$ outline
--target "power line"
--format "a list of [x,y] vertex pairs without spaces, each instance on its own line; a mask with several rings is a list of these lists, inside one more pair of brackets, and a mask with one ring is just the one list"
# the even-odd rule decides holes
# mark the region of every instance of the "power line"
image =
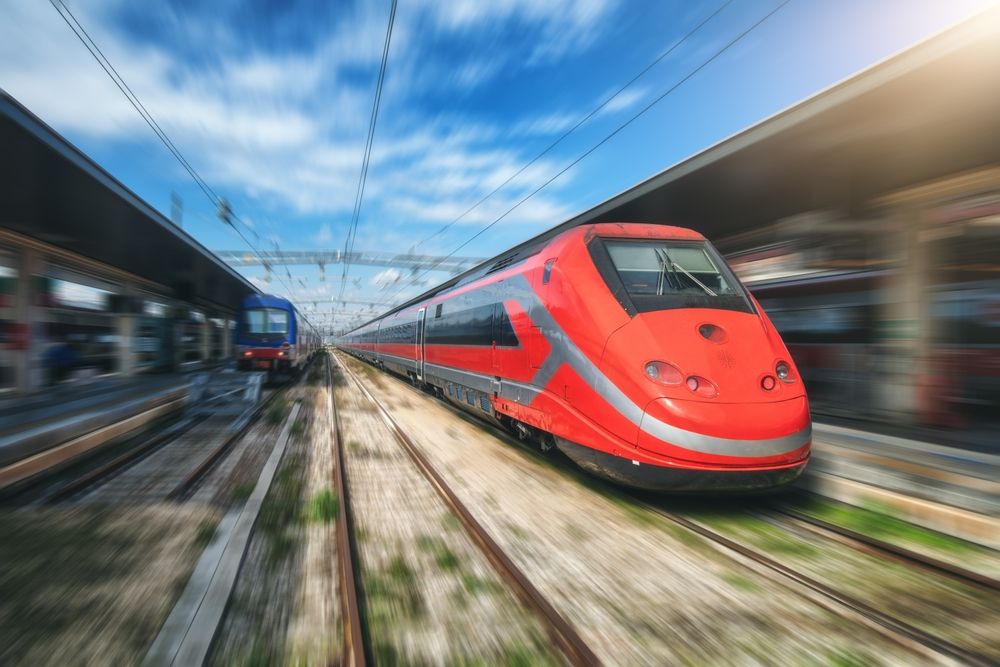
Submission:
[[[519,207],[610,140],[711,63],[755,29],[787,5],[792,0],[784,0],[776,7],[745,29],[677,82],[635,114],[531,192],[519,200],[502,214],[470,237],[438,261],[443,262],[497,224]],[[388,305],[404,290],[415,284],[421,277],[434,268],[433,266],[426,269],[403,286],[385,301],[382,305]]]
[[456,224],[502,189],[562,142],[597,114],[640,78],[673,52],[695,34],[706,24],[731,4],[733,0],[727,0],[682,37],[676,41],[612,94],[579,120],[559,137],[490,192],[482,197],[454,219],[415,245],[414,249],[438,236]]
[[[213,206],[220,208],[224,205],[225,199],[218,195],[186,159],[138,97],[80,22],[62,0],[50,0],[52,6],[129,102],[167,149],[188,173],[208,199]],[[259,251],[228,217],[226,222],[248,246],[264,261]],[[256,237],[256,232],[236,215],[230,212],[230,217],[249,229]],[[291,289],[279,277],[284,287],[291,293]]]
[[380,66],[372,108],[362,167],[357,188],[354,208],[344,246],[345,261],[341,277],[346,280],[342,284],[340,293],[342,297],[350,267],[349,254],[353,248],[363,200],[375,130],[377,122],[390,45],[397,5],[397,0],[392,0]]

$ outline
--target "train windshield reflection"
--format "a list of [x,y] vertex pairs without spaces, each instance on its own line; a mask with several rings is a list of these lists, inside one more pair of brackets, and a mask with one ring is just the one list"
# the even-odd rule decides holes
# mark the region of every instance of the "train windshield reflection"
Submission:
[[287,312],[279,309],[267,308],[245,310],[244,325],[244,332],[248,334],[283,334],[288,333],[288,319]]
[[711,296],[739,294],[725,278],[707,253],[704,246],[697,246],[656,242],[628,242],[606,241],[611,260],[629,293],[635,295],[659,295],[689,291],[703,293]]
[[[639,312],[676,308],[721,308],[751,312],[751,307],[738,281],[712,247],[708,243],[671,242],[660,240],[618,240],[604,239],[603,243],[613,271],[602,270],[606,280],[617,279]],[[600,260],[595,256],[601,270]]]

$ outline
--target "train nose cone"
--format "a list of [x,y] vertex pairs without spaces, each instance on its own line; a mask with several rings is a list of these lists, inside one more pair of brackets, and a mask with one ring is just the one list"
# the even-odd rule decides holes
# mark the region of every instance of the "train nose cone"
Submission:
[[788,400],[763,403],[740,403],[732,404],[693,400],[655,399],[647,405],[643,415],[637,445],[650,452],[692,460],[706,457],[710,460],[741,459],[745,463],[785,463],[800,460],[807,455],[811,441],[811,423],[807,400],[803,395]]

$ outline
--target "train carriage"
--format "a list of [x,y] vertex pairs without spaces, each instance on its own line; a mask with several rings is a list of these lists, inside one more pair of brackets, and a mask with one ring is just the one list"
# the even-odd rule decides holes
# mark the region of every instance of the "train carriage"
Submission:
[[258,370],[285,374],[300,371],[322,344],[320,335],[299,313],[287,299],[270,295],[250,295],[241,302],[236,322],[235,355],[238,369],[243,371]]
[[339,340],[341,348],[431,388],[440,396],[548,446],[555,445],[584,469],[631,486],[662,490],[759,490],[787,484],[801,473],[810,455],[811,425],[807,396],[794,363],[770,320],[706,239],[692,230],[660,225],[606,223],[580,226],[543,241],[521,247],[353,331]]

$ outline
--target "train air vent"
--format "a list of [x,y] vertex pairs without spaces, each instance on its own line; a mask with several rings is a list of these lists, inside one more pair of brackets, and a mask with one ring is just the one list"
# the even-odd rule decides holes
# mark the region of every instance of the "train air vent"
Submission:
[[698,328],[699,334],[705,339],[715,343],[722,343],[726,341],[727,337],[725,331],[719,326],[709,323],[703,323]]
[[488,269],[487,274],[495,272],[505,268],[514,263],[518,258],[518,254],[513,254],[501,258],[498,260]]

